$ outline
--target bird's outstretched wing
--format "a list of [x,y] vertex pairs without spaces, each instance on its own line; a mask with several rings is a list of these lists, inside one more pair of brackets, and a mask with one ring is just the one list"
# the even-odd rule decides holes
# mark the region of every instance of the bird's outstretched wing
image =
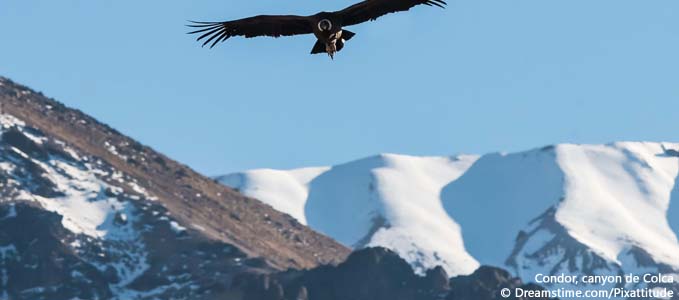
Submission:
[[356,4],[337,12],[343,20],[342,24],[345,26],[355,25],[365,22],[374,20],[384,15],[395,12],[406,11],[415,6],[422,4],[430,6],[437,6],[443,8],[447,3],[443,0],[366,0]]
[[313,31],[310,21],[307,17],[287,15],[283,16],[275,16],[262,15],[251,17],[238,20],[222,22],[194,22],[187,26],[197,28],[188,34],[199,34],[198,41],[205,39],[203,46],[212,42],[210,48],[214,47],[217,43],[222,42],[233,36],[243,36],[247,38],[262,36],[278,37],[312,33]]

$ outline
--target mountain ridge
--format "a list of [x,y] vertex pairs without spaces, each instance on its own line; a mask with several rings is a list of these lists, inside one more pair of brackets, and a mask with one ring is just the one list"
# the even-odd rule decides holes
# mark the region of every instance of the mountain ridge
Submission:
[[[679,264],[676,220],[679,216],[679,158],[676,154],[679,143],[616,142],[603,145],[577,144],[550,145],[516,153],[492,153],[480,156],[468,155],[469,162],[456,169],[451,166],[456,157],[427,157],[387,154],[369,157],[381,162],[368,164],[362,159],[331,167],[315,167],[322,171],[317,178],[336,176],[335,180],[318,185],[313,178],[309,181],[307,194],[336,194],[336,200],[361,198],[362,205],[352,205],[360,216],[368,216],[387,224],[376,231],[368,221],[353,236],[367,235],[368,245],[385,247],[396,251],[416,268],[442,264],[450,274],[467,274],[482,264],[508,267],[516,275],[529,282],[537,272],[551,273],[646,272],[660,271],[679,274]],[[286,175],[285,171],[275,171],[258,169],[217,177],[222,183],[276,205],[276,200],[267,200],[270,182],[278,182],[270,174]],[[303,204],[305,213],[328,214],[327,218],[338,218],[337,210]],[[315,223],[306,215],[308,225],[336,238],[348,246],[356,246],[346,238]],[[414,224],[427,222],[449,227],[449,231],[420,231]],[[339,170],[346,169],[349,164],[356,172],[338,176]],[[466,266],[460,269],[461,254],[472,259]],[[426,239],[446,241],[438,246],[426,243]],[[456,249],[453,256],[441,255],[445,249]],[[310,199],[296,199],[295,203],[305,203]],[[442,183],[423,178],[440,178]],[[392,223],[403,225],[395,231]],[[446,177],[446,172],[459,174]],[[361,177],[365,179],[356,182],[351,181]],[[338,191],[355,190],[343,194]],[[286,189],[277,185],[279,191]]]

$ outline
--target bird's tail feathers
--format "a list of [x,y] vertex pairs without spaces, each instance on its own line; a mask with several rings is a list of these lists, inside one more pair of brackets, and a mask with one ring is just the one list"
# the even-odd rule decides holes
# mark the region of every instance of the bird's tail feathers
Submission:
[[356,34],[350,31],[343,29],[342,32],[341,39],[345,40],[346,41],[350,40],[352,37],[356,35]]
[[317,40],[317,41],[314,45],[311,51],[311,55],[312,54],[326,53],[326,47],[324,43],[319,40]]
[[337,52],[341,51],[344,47],[345,43],[345,40],[341,39],[336,41],[336,50]]

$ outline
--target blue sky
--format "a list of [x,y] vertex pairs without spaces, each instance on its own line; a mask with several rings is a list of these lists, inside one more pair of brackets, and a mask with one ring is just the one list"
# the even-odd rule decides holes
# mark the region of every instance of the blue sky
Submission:
[[209,175],[260,167],[289,168],[301,166],[334,164],[381,152],[427,155],[521,150],[553,143],[603,143],[618,140],[679,141],[679,1],[601,0],[473,0],[450,0],[446,11],[424,6],[349,29],[358,34],[333,61],[325,56],[308,54],[315,40],[311,35],[280,39],[232,39],[212,50],[203,49],[186,33],[186,20],[228,20],[259,14],[311,14],[321,10],[336,10],[352,4],[354,0],[255,0],[165,1],[156,0],[3,0],[0,4],[0,73],[87,113],[154,148]]

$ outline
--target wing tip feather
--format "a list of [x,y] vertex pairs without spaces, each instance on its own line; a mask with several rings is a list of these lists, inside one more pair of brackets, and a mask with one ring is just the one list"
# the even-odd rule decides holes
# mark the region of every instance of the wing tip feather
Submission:
[[213,43],[208,47],[211,49],[217,45],[220,42],[226,41],[227,39],[231,37],[228,32],[228,29],[224,26],[224,22],[201,22],[188,20],[193,24],[189,24],[186,26],[196,29],[198,29],[187,33],[188,34],[193,34],[204,33],[195,40],[199,42],[205,39],[200,47],[204,47],[211,43]]
[[447,5],[446,1],[444,0],[427,0],[424,4],[431,6],[436,6],[445,9],[445,8]]

